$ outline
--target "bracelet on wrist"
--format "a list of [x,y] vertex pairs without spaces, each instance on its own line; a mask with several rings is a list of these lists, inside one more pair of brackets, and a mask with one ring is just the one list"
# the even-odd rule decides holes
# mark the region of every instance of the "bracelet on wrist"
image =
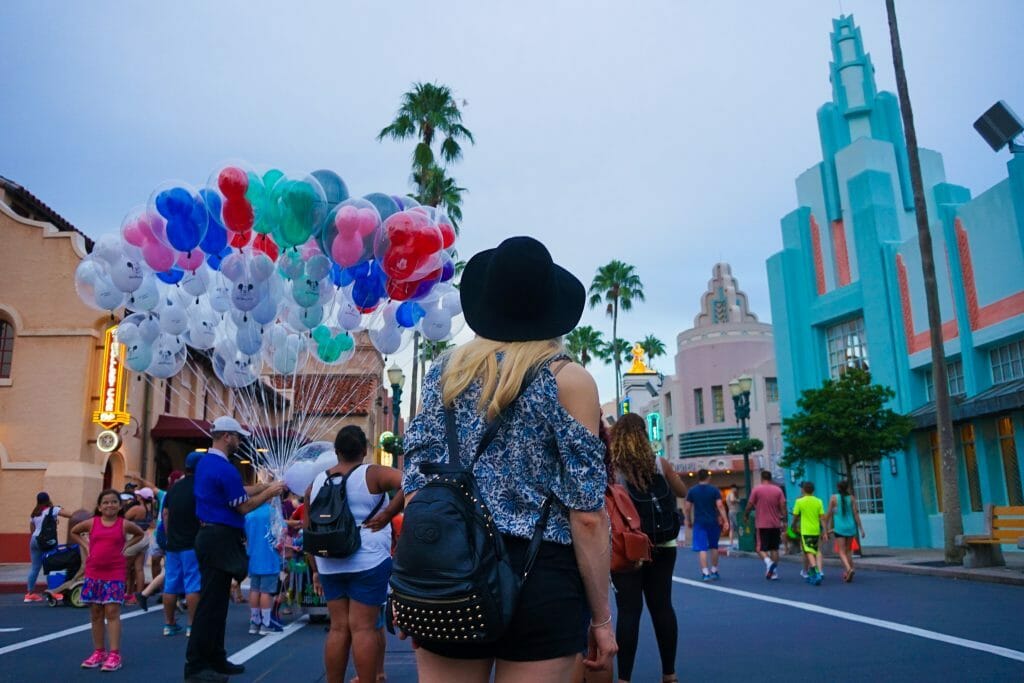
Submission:
[[592,620],[590,624],[590,629],[593,630],[606,626],[610,624],[613,618],[610,613],[607,619],[599,623],[595,624]]

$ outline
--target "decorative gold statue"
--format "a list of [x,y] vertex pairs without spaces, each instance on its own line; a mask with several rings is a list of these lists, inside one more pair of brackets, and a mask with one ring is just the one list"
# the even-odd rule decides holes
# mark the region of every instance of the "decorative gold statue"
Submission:
[[653,374],[654,371],[649,368],[643,359],[645,351],[639,343],[635,343],[631,351],[633,358],[632,365],[626,374]]

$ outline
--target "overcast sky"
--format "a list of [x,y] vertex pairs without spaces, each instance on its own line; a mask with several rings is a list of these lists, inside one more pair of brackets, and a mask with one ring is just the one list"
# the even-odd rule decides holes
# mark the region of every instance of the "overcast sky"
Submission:
[[[831,97],[829,76],[831,18],[852,12],[874,62],[879,89],[895,90],[883,0],[587,2],[190,2],[173,3],[37,1],[0,5],[0,174],[24,185],[91,237],[118,230],[123,215],[162,182],[177,178],[201,185],[219,162],[236,158],[297,173],[325,167],[342,174],[353,193],[406,193],[412,144],[374,141],[413,81],[438,81],[453,88],[477,143],[450,173],[467,189],[460,252],[466,256],[517,233],[543,239],[558,260],[588,285],[596,268],[616,257],[636,266],[648,298],[619,322],[623,336],[632,340],[654,333],[674,352],[676,334],[691,326],[714,262],[728,261],[760,320],[770,320],[765,260],[781,246],[779,219],[795,207],[794,177],[821,159],[814,112]],[[971,127],[978,115],[1001,98],[1024,113],[1022,0],[897,0],[903,47],[920,143],[944,153],[947,178],[978,193],[1005,177],[1008,154],[994,155]],[[610,369],[594,368],[605,401],[615,395]],[[610,333],[610,322],[600,309],[586,312],[583,320]],[[655,366],[671,373],[672,361],[662,358]]]

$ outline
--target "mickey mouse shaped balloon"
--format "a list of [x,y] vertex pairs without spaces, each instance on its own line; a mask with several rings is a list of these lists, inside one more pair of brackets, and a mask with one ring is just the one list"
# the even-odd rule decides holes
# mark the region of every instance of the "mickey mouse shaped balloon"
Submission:
[[[179,182],[172,182],[157,188],[151,197],[149,207],[166,221],[166,234],[167,242],[173,249],[186,254],[197,250],[207,231],[209,219],[206,207],[199,193],[189,185]],[[200,263],[202,255],[199,251]]]
[[245,312],[253,310],[268,293],[267,281],[273,273],[274,269],[273,261],[264,254],[246,254],[238,253],[230,256],[221,263],[221,273],[233,283],[231,299],[232,304],[237,310]]
[[438,257],[444,243],[442,232],[422,207],[416,207],[392,215],[384,223],[381,239],[376,247],[376,253],[381,263],[381,268],[390,280],[400,283],[417,279],[437,268],[439,264]]
[[321,236],[321,249],[330,256],[342,268],[350,267],[372,258],[374,245],[377,240],[381,224],[381,218],[375,206],[367,199],[353,198],[345,201],[334,208],[329,214]]

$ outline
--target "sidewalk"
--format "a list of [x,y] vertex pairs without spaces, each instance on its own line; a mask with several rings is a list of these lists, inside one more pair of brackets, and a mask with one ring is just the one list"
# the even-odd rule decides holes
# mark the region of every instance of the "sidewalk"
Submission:
[[[943,577],[953,579],[1024,586],[1024,552],[1004,551],[1006,567],[997,567],[969,569],[959,565],[947,565],[944,560],[944,551],[939,549],[875,547],[866,547],[862,558],[854,558],[855,568]],[[741,551],[722,546],[721,553],[736,557],[757,557],[757,553]],[[824,557],[824,565],[841,567],[840,559],[828,547]],[[801,557],[798,553],[780,556],[782,562],[801,563]]]

